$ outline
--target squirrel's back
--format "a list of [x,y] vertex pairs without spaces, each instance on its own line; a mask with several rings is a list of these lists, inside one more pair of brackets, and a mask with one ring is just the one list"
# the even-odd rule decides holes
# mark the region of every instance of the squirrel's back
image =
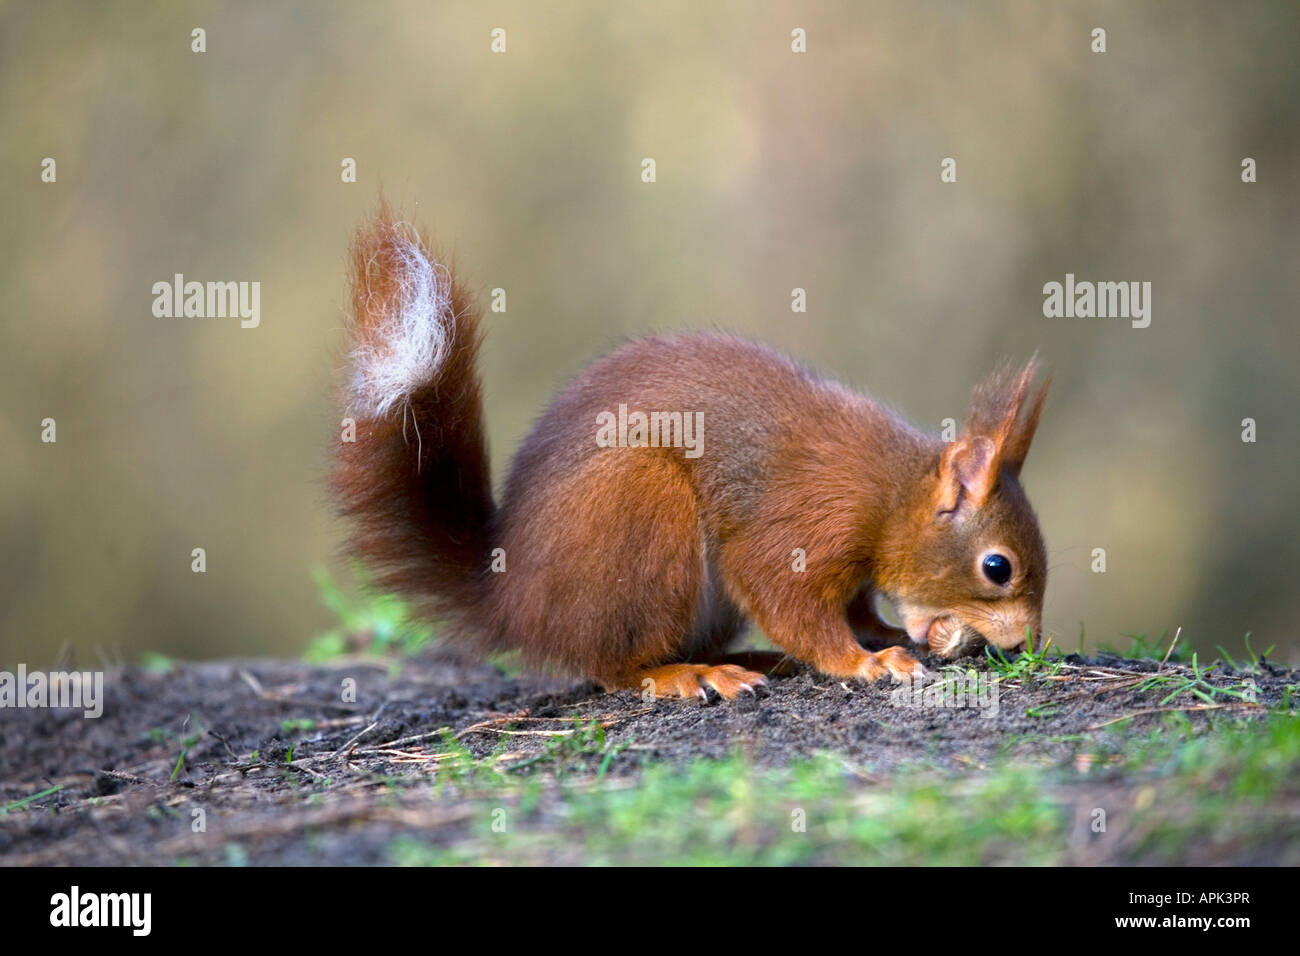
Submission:
[[[604,451],[597,422],[603,414],[619,420],[621,405],[629,417],[641,413],[654,421],[699,421],[704,434],[692,436],[699,447],[685,450],[668,444],[665,454],[699,475],[696,481],[726,481],[739,492],[770,477],[786,457],[815,455],[818,441],[834,443],[833,457],[845,458],[845,443],[855,438],[866,441],[886,457],[889,446],[928,447],[934,443],[881,405],[819,374],[789,357],[762,344],[721,332],[687,332],[634,339],[590,364],[549,404],[516,453],[502,508],[542,477],[561,475]],[[651,427],[650,437],[657,440],[664,429]]]

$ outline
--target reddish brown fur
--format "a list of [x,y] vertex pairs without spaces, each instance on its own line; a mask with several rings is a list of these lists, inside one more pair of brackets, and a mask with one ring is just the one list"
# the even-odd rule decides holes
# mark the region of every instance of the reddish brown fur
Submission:
[[[541,417],[517,453],[498,511],[491,501],[477,374],[478,317],[463,289],[455,287],[455,308],[461,315],[451,360],[403,412],[358,423],[358,442],[340,446],[334,487],[357,528],[355,550],[380,568],[382,585],[431,600],[430,612],[455,618],[459,632],[484,646],[519,648],[527,661],[593,677],[609,687],[637,687],[649,679],[658,694],[696,692],[706,683],[729,697],[762,678],[752,671],[717,666],[748,618],[789,655],[839,677],[917,674],[919,666],[898,646],[868,653],[858,638],[900,643],[900,632],[881,623],[870,608],[874,591],[954,612],[969,627],[1023,604],[1036,633],[1045,579],[1041,538],[1016,476],[1041,412],[1045,387],[1026,405],[1034,363],[1013,378],[997,375],[978,391],[958,452],[915,430],[871,400],[825,380],[762,346],[715,333],[640,339],[593,363],[566,388]],[[596,416],[622,404],[644,411],[704,412],[704,455],[688,459],[681,448],[601,448],[596,443]],[[367,336],[378,301],[395,286],[384,242],[392,220],[385,209],[353,247],[355,336]],[[1006,593],[994,593],[972,570],[970,552],[991,534],[1015,553],[1018,577]],[[489,552],[499,546],[506,554],[506,572],[488,572]],[[936,505],[956,480],[953,513],[939,516]],[[982,480],[980,501],[959,478]],[[421,429],[424,456],[417,462],[413,428]],[[795,548],[806,553],[806,571],[794,571]]]
[[[480,339],[479,314],[469,294],[453,281],[452,306],[460,318],[448,358],[436,380],[427,383],[412,395],[409,406],[383,418],[366,417],[349,408],[345,413],[356,417],[356,442],[337,441],[331,486],[343,514],[352,519],[354,532],[349,546],[372,565],[379,587],[416,596],[431,614],[460,616],[482,606],[490,593],[484,579],[494,514],[486,442],[482,427],[482,398],[476,363]],[[359,231],[350,250],[353,318],[349,331],[352,345],[372,339],[385,309],[398,290],[396,240],[402,236],[386,203],[373,221]]]

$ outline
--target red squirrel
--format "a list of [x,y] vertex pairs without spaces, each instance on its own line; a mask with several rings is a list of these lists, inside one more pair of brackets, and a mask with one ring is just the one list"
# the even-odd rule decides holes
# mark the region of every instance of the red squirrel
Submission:
[[[950,443],[917,431],[881,405],[761,345],[720,333],[689,333],[634,340],[588,366],[548,407],[518,450],[500,502],[493,500],[476,358],[481,338],[479,310],[421,232],[397,220],[386,204],[358,232],[351,250],[350,378],[344,399],[356,439],[337,441],[331,486],[354,531],[350,548],[369,563],[380,586],[411,596],[423,614],[449,621],[449,635],[482,651],[518,649],[530,666],[549,666],[594,679],[608,689],[643,688],[659,696],[734,696],[757,688],[778,661],[792,658],[838,678],[921,677],[925,669],[903,646],[910,641],[949,658],[986,642],[1010,650],[1031,647],[1039,629],[1047,573],[1043,540],[1018,476],[1043,409],[1047,383],[1031,394],[1037,362],[996,373],[976,389],[964,430]],[[621,441],[626,409],[657,412],[663,442]],[[750,620],[783,652],[727,654]],[[702,427],[693,451],[675,439],[673,412]],[[905,629],[886,626],[873,609],[877,592],[895,604]],[[618,415],[619,443],[598,440]]]

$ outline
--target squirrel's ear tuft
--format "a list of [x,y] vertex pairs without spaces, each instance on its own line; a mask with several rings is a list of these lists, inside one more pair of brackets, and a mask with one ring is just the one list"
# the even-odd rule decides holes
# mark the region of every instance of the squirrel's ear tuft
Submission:
[[1012,474],[1018,476],[1037,428],[1051,381],[1050,374],[1025,406],[1025,410],[1018,418],[1008,435],[1002,450],[1002,463]]
[[967,436],[982,436],[990,439],[995,447],[995,458],[1000,467],[1005,467],[1014,476],[1018,475],[1026,457],[1041,415],[1050,381],[1050,376],[1031,398],[1030,391],[1038,370],[1037,353],[1018,371],[1005,365],[975,389],[965,431]]

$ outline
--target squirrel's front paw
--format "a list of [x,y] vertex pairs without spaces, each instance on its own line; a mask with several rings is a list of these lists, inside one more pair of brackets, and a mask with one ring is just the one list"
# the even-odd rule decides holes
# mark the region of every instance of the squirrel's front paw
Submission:
[[878,652],[867,653],[859,667],[857,676],[873,682],[888,673],[894,680],[918,680],[924,678],[927,672],[922,664],[900,647],[890,647]]

